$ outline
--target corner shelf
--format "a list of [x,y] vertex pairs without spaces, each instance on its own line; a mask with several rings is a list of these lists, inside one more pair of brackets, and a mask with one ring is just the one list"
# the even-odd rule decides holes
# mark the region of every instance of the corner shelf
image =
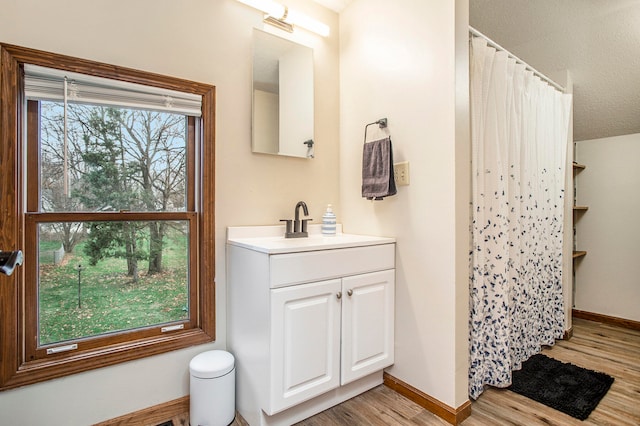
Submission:
[[[585,251],[575,250],[575,226],[574,229],[574,250],[572,254],[573,260],[586,256],[587,252]],[[581,164],[574,161],[573,164],[573,170],[574,174],[580,172],[586,168],[586,165]],[[577,213],[582,213],[586,212],[589,208],[588,206],[574,205],[573,210],[574,214]],[[575,183],[574,184],[574,203],[575,199],[576,192]]]
[[572,258],[575,259],[580,258],[586,256],[587,252],[588,251],[573,251],[573,253]]

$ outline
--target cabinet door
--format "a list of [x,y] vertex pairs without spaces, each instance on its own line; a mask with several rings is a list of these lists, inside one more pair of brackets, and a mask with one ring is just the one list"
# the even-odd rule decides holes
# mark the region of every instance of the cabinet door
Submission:
[[271,365],[270,402],[264,410],[270,415],[326,392],[339,386],[340,358],[340,344],[341,280],[331,280],[271,290]]
[[343,279],[342,333],[342,370],[341,385],[346,384],[390,365],[394,363],[394,281],[395,269],[354,276]]

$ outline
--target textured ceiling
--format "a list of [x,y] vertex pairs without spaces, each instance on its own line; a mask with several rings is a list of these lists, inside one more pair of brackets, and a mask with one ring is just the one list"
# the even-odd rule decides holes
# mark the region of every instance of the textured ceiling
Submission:
[[470,0],[470,25],[484,34],[542,73],[550,76],[561,70],[568,70],[574,82],[574,140],[583,140],[635,133],[640,133],[640,0]]
[[[574,140],[578,141],[640,132],[640,0],[469,0],[470,14],[470,25],[484,34],[545,75],[552,76],[565,70],[569,71],[574,85]],[[352,0],[313,0],[338,12],[349,4]]]

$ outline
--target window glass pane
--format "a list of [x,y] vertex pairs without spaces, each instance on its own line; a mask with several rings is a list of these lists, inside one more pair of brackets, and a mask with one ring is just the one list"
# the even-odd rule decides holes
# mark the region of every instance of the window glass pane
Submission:
[[38,322],[39,346],[52,343],[189,319],[189,246],[188,242],[189,226],[188,221],[112,222],[75,222],[41,223],[38,229],[39,258],[38,307]]
[[70,103],[67,109],[67,142],[65,148],[64,137],[64,111],[62,103],[41,101],[40,188],[40,210],[45,212],[104,211],[184,211],[186,203],[186,116],[171,113]]

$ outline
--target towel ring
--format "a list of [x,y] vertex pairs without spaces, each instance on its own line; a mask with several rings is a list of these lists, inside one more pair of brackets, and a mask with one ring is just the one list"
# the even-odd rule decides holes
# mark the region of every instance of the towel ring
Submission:
[[367,139],[367,128],[372,125],[376,124],[380,126],[379,127],[380,129],[388,127],[387,126],[387,118],[382,118],[372,123],[370,123],[365,126],[364,141],[363,143],[366,143]]

